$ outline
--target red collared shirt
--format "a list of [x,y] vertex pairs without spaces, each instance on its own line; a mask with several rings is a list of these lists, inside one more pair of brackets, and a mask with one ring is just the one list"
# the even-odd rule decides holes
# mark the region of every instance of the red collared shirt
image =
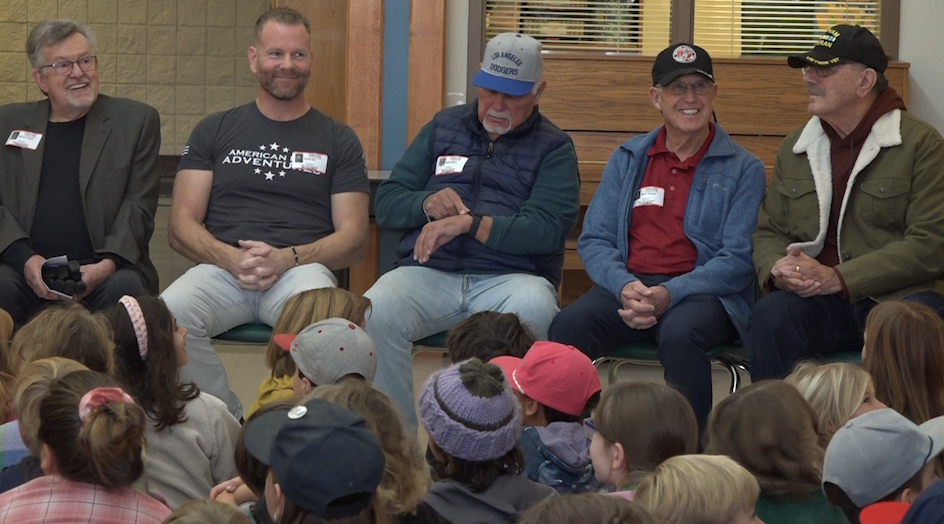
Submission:
[[129,487],[109,488],[93,484],[69,480],[57,474],[37,478],[0,496],[0,522],[24,524],[159,524],[171,513],[170,509],[156,500]]
[[693,271],[697,255],[696,248],[684,233],[684,215],[695,169],[708,150],[715,133],[715,126],[709,122],[709,135],[698,152],[683,162],[667,148],[665,126],[661,128],[653,145],[647,152],[649,159],[642,183],[633,203],[629,233],[629,251],[626,267],[632,274],[677,276]]

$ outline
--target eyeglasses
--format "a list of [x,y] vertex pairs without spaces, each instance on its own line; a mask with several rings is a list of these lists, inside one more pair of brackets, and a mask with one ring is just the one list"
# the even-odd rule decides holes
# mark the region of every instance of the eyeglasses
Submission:
[[662,89],[667,91],[674,96],[684,96],[688,91],[690,87],[696,95],[703,95],[709,92],[709,91],[713,85],[711,82],[701,81],[690,84],[680,81],[675,81],[666,86],[663,86]]
[[804,76],[812,69],[816,75],[821,78],[827,77],[835,73],[839,68],[843,64],[837,64],[829,66],[805,66],[801,68],[802,72]]
[[62,61],[42,66],[39,69],[50,67],[57,76],[67,76],[71,74],[75,65],[78,65],[81,71],[86,72],[93,70],[97,67],[97,56],[86,56],[74,61]]

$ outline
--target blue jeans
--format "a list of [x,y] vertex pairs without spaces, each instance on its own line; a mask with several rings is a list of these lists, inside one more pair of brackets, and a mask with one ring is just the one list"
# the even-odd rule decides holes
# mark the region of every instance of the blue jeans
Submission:
[[[750,367],[752,381],[782,378],[789,374],[797,362],[823,354],[838,352],[861,351],[864,343],[863,332],[867,315],[878,302],[868,299],[852,303],[836,295],[802,298],[792,292],[774,291],[757,302],[752,314],[747,343],[750,350]],[[920,292],[907,296],[902,300],[918,302],[928,306],[940,316],[944,317],[944,297],[931,292]]]
[[313,263],[290,268],[266,291],[249,291],[240,287],[235,277],[226,270],[212,264],[201,264],[193,267],[171,284],[161,295],[180,325],[187,328],[186,345],[189,363],[180,370],[181,382],[193,382],[202,390],[224,401],[233,415],[238,419],[242,416],[241,402],[230,389],[224,366],[211,345],[211,338],[242,324],[260,322],[273,326],[281,313],[283,305],[292,296],[306,290],[336,286],[336,276],[322,264]]
[[538,339],[545,339],[550,322],[559,310],[556,291],[552,284],[542,277],[526,274],[468,274],[450,273],[423,267],[404,266],[385,273],[364,295],[372,301],[371,311],[366,323],[366,330],[378,348],[378,367],[373,386],[393,398],[415,428],[417,422],[413,394],[412,342],[446,330],[479,311],[514,312]]
[[[718,298],[710,295],[694,295],[687,297],[663,313],[655,326],[644,330],[634,329],[625,324],[616,311],[622,307],[620,300],[604,288],[594,285],[589,291],[567,307],[554,319],[549,332],[549,340],[575,346],[592,359],[605,355],[619,346],[636,342],[653,341],[657,343],[657,356],[665,371],[664,380],[683,394],[692,406],[700,427],[704,426],[712,406],[711,363],[706,351],[714,345],[736,339],[737,332]],[[640,279],[649,287],[668,278],[645,276]]]

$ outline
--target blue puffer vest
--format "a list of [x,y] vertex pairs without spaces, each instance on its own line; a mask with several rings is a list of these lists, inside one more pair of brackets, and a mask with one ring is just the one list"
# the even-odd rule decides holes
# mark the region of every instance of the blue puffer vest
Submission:
[[[536,107],[528,120],[516,129],[492,142],[478,119],[476,100],[469,104],[445,109],[434,117],[430,144],[432,157],[437,159],[444,154],[469,157],[461,173],[434,176],[434,167],[424,189],[435,192],[451,186],[475,215],[509,216],[518,212],[529,197],[539,169],[546,156],[571,141],[570,137],[541,115]],[[489,248],[469,236],[461,235],[434,252],[425,266],[444,271],[463,273],[490,273],[521,272],[539,275],[547,279],[556,287],[560,284],[564,249],[563,244],[554,253],[526,255],[504,254]],[[405,232],[398,250],[401,265],[415,265],[412,252],[421,227]]]

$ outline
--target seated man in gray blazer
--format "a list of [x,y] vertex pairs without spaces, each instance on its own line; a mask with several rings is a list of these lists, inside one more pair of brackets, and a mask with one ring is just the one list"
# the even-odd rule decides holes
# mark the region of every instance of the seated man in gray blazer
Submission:
[[52,293],[43,282],[41,269],[46,258],[63,255],[80,263],[81,283],[73,297],[95,310],[115,303],[124,294],[134,295],[158,292],[158,275],[148,256],[148,244],[153,232],[160,180],[158,159],[160,143],[160,125],[157,110],[142,103],[99,95],[98,66],[94,36],[83,23],[66,20],[47,20],[39,23],[28,36],[27,50],[33,69],[33,78],[47,99],[36,102],[8,104],[0,108],[0,136],[6,143],[0,151],[0,307],[9,312],[17,325],[22,325],[37,311],[62,296]]

